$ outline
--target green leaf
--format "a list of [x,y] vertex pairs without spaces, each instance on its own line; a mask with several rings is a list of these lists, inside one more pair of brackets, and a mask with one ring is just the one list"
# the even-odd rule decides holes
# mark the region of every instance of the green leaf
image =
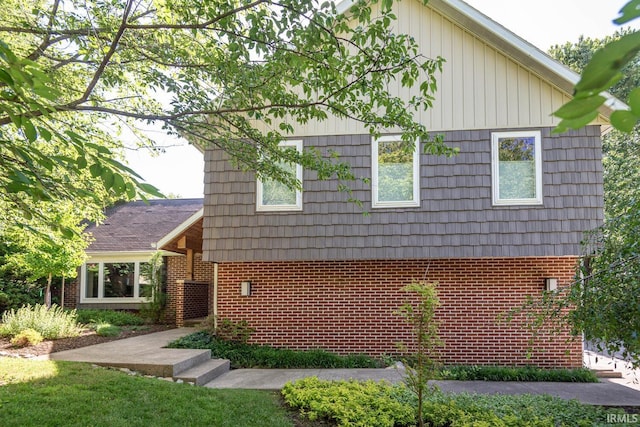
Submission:
[[125,191],[126,188],[124,179],[121,175],[116,173],[117,174],[113,174],[113,189],[118,196],[122,195]]
[[630,21],[640,17],[640,0],[631,0],[624,6],[623,6],[619,12],[622,15],[613,21],[616,25],[622,25]]
[[145,193],[158,197],[164,197],[164,195],[154,186],[150,184],[144,183],[138,183],[138,188],[144,192]]
[[14,84],[14,82],[12,78],[8,72],[5,69],[1,68],[0,69],[0,80],[9,86],[13,86]]
[[640,49],[640,32],[634,32],[608,44],[594,54],[592,58],[583,71],[581,79],[575,86],[576,92],[594,92],[598,93],[605,90],[609,87],[611,81],[615,79],[625,65],[634,58]]
[[596,109],[596,111],[592,111],[581,117],[574,119],[564,119],[553,129],[552,133],[556,134],[563,133],[571,129],[578,129],[588,124],[597,118],[599,113]]
[[593,96],[586,98],[574,98],[552,114],[563,119],[570,119],[568,120],[578,119],[598,109],[604,102],[606,98],[599,96]]
[[56,101],[60,95],[59,91],[54,90],[51,88],[41,85],[37,85],[33,87],[34,94],[35,93],[40,96],[51,101]]
[[636,124],[640,117],[630,111],[624,110],[617,110],[612,113],[610,118],[612,126],[618,130],[625,132],[631,132]]
[[114,175],[111,170],[107,169],[103,169],[102,172],[101,177],[104,187],[108,190],[112,188],[114,184]]
[[87,161],[85,157],[83,156],[79,156],[76,161],[78,168],[83,169],[87,167]]
[[131,199],[135,198],[136,194],[136,190],[133,184],[129,182],[126,183],[125,191],[128,198]]
[[39,127],[37,128],[40,135],[45,141],[50,142],[52,137],[52,136],[51,132],[47,129],[42,127]]
[[636,116],[640,116],[640,88],[635,88],[635,89],[631,91],[628,98],[628,102],[627,102],[632,111]]
[[23,118],[23,123],[22,124],[25,135],[30,142],[34,142],[37,138],[38,135],[36,130],[33,124],[29,119]]
[[102,167],[100,164],[96,163],[93,163],[89,168],[90,173],[92,177],[96,178],[102,175]]

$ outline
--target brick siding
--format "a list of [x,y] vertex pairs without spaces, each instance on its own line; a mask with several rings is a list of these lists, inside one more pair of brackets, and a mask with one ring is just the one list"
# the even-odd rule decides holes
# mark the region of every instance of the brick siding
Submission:
[[[342,353],[361,352],[376,356],[397,353],[396,342],[411,343],[411,333],[404,321],[394,311],[410,297],[399,289],[414,280],[437,282],[442,305],[437,313],[440,335],[445,344],[440,353],[447,364],[533,365],[547,367],[578,367],[582,365],[581,339],[569,340],[569,333],[544,333],[533,342],[533,352],[530,337],[516,321],[509,323],[499,321],[498,315],[523,304],[526,295],[540,296],[544,289],[544,278],[557,277],[559,286],[568,285],[574,277],[576,257],[528,257],[523,258],[503,258],[400,260],[220,263],[218,278],[218,313],[220,317],[246,321],[257,330],[252,337],[253,342],[303,349],[319,347]],[[240,296],[240,281],[252,281],[252,296]]]
[[205,307],[202,307],[202,301],[213,301],[212,289],[214,264],[208,263],[202,261],[202,254],[194,254],[193,282],[199,282],[199,284],[188,284],[179,286],[178,281],[185,281],[187,274],[186,256],[172,256],[167,258],[168,262],[167,269],[167,307],[165,320],[170,323],[174,323],[182,327],[182,320],[192,318],[206,316]]

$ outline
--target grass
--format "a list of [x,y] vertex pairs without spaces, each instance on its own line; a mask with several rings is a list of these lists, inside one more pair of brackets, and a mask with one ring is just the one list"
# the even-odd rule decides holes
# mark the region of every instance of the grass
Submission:
[[280,406],[278,394],[271,392],[244,390],[218,390],[173,383],[137,376],[129,376],[118,371],[92,367],[91,365],[69,362],[38,361],[0,357],[0,385],[0,404],[3,427],[31,425],[98,426],[187,426],[191,425],[234,426],[294,426],[286,410]]
[[201,331],[176,340],[167,346],[173,348],[208,349],[212,350],[212,358],[230,359],[232,369],[240,368],[299,369],[314,368],[318,369],[327,368],[379,368],[385,366],[383,362],[365,355],[348,355],[344,356],[319,349],[301,351],[284,348],[277,348],[269,346],[217,340],[206,332]]

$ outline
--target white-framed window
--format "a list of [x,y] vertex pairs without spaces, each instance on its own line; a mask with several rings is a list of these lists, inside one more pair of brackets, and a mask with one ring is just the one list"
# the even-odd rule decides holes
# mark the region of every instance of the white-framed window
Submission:
[[[256,211],[295,211],[302,210],[302,191],[288,188],[286,185],[276,181],[267,179],[263,180],[258,179],[256,196],[257,202]],[[278,165],[285,170],[295,175],[299,182],[302,184],[303,176],[303,170],[302,165],[282,162]],[[286,140],[279,143],[280,147],[287,148],[294,148],[302,154],[303,144],[302,140]]]
[[492,132],[492,179],[493,205],[531,205],[542,204],[542,173],[541,150],[541,131],[518,131],[514,132]]
[[91,260],[82,265],[80,274],[81,302],[101,302],[105,303],[114,302],[145,302],[150,293],[144,290],[149,281],[144,276],[146,261],[119,260],[97,261]]
[[406,144],[402,142],[401,137],[397,136],[384,136],[377,139],[372,139],[372,208],[404,207],[420,207],[419,145],[419,141],[415,142],[413,149],[407,149]]

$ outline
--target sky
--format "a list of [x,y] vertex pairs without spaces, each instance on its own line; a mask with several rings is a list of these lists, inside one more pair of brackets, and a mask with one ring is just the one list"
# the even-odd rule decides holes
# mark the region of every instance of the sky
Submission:
[[[553,45],[577,41],[580,35],[597,38],[612,34],[619,27],[612,23],[627,0],[466,0],[467,3],[521,37],[546,52]],[[127,154],[128,164],[147,182],[156,186],[167,196],[178,196],[184,198],[203,197],[203,155],[195,148],[185,141],[168,137],[161,131],[155,131],[149,134],[165,152],[157,156],[152,156],[141,150],[129,150]],[[640,23],[633,23],[634,28],[640,27]]]

